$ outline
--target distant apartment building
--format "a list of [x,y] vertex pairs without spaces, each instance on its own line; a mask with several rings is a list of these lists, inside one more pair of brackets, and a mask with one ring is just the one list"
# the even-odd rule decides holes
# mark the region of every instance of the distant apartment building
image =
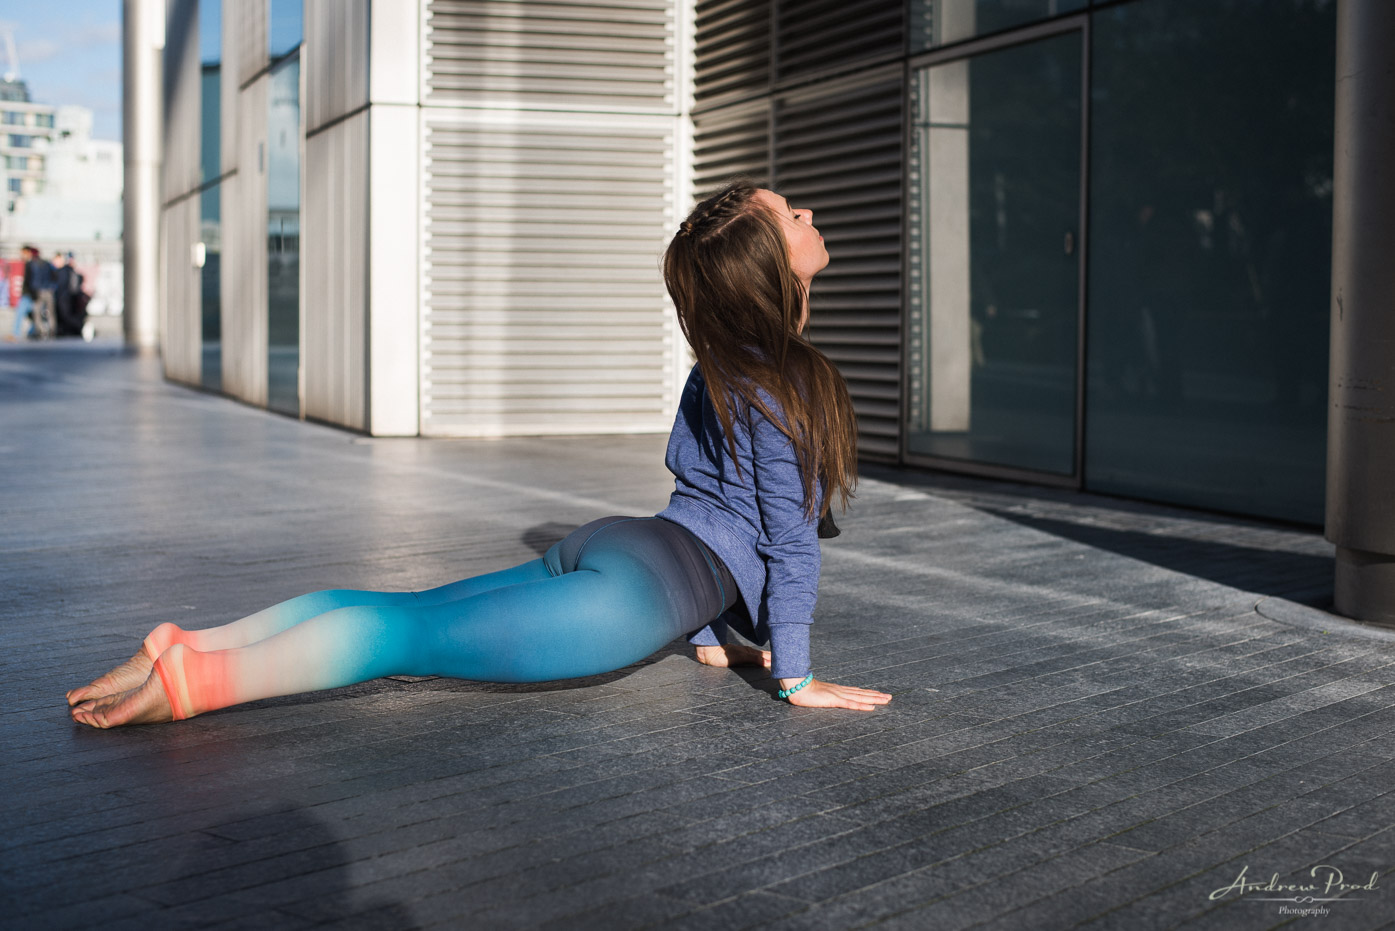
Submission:
[[81,251],[87,259],[118,260],[121,231],[122,143],[92,138],[93,114],[87,107],[33,103],[23,81],[0,81],[0,150],[3,154],[5,186],[4,214],[0,216],[0,247],[8,258],[16,254],[22,242],[42,243],[44,248]]
[[810,336],[844,371],[859,415],[861,452],[867,460],[951,470],[1314,523],[1323,519],[1337,4],[1327,0],[571,0],[170,0],[165,43],[162,349],[167,375],[273,409],[377,435],[465,436],[666,430],[688,358],[658,277],[659,254],[695,198],[740,172],[813,209],[833,262],[814,284]]
[[3,158],[4,204],[6,213],[13,212],[15,201],[19,196],[41,193],[43,189],[46,152],[55,135],[55,107],[32,102],[27,86],[22,80],[0,81],[0,154]]

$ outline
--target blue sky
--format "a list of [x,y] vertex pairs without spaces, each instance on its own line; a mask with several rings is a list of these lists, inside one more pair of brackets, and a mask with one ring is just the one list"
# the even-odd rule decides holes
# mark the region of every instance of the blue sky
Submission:
[[[53,105],[78,104],[94,111],[94,137],[121,140],[121,1],[113,0],[0,0],[0,21],[13,29],[21,76],[27,83],[33,100]],[[4,48],[0,43],[0,72],[9,68]]]

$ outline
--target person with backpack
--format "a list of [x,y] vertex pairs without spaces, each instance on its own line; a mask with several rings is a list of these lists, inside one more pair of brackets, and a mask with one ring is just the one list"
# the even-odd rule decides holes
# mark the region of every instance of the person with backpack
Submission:
[[84,279],[73,264],[74,255],[71,251],[64,256],[55,256],[56,271],[54,296],[55,322],[55,335],[59,337],[70,336],[81,336],[87,315],[86,310],[88,296],[83,289]]

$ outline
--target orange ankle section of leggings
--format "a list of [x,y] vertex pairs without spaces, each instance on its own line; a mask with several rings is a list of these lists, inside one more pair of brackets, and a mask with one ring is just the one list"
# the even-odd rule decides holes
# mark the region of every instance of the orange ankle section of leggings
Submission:
[[236,651],[218,651],[200,652],[182,643],[175,643],[163,652],[154,664],[171,705],[175,720],[181,720],[248,700],[246,689],[237,688],[239,665],[235,657]]
[[178,642],[183,642],[183,630],[174,624],[167,622],[159,625],[146,637],[143,643],[143,648],[148,657],[153,661],[158,660],[161,655],[173,645]]
[[183,678],[182,671],[169,668],[173,665],[173,657],[167,661],[166,656],[172,651],[167,651],[154,660],[154,668],[158,675],[171,707],[174,721],[183,720],[190,716],[181,686]]

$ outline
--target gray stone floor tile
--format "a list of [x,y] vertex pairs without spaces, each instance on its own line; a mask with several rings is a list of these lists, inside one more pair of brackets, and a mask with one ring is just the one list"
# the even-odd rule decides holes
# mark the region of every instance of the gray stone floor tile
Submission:
[[[896,701],[873,714],[807,712],[776,701],[760,676],[699,667],[680,641],[626,670],[572,682],[519,686],[395,678],[217,712],[173,726],[96,733],[69,723],[60,694],[129,655],[158,621],[208,626],[319,587],[417,589],[533,558],[576,525],[608,513],[653,514],[667,498],[662,436],[516,438],[498,441],[373,439],[286,418],[162,382],[158,363],[94,345],[0,347],[0,455],[26,481],[0,487],[0,753],[6,830],[0,838],[0,912],[33,927],[410,928],[630,929],[1031,928],[1272,927],[1279,919],[1250,902],[1210,903],[1205,896],[1244,865],[1294,875],[1326,859],[1383,877],[1395,862],[1395,636],[1330,616],[1332,548],[1315,531],[1070,492],[870,467],[840,537],[825,544],[814,662],[824,678],[892,690]],[[1322,927],[1367,929],[1390,921],[1384,897],[1375,906],[1349,902]]]

